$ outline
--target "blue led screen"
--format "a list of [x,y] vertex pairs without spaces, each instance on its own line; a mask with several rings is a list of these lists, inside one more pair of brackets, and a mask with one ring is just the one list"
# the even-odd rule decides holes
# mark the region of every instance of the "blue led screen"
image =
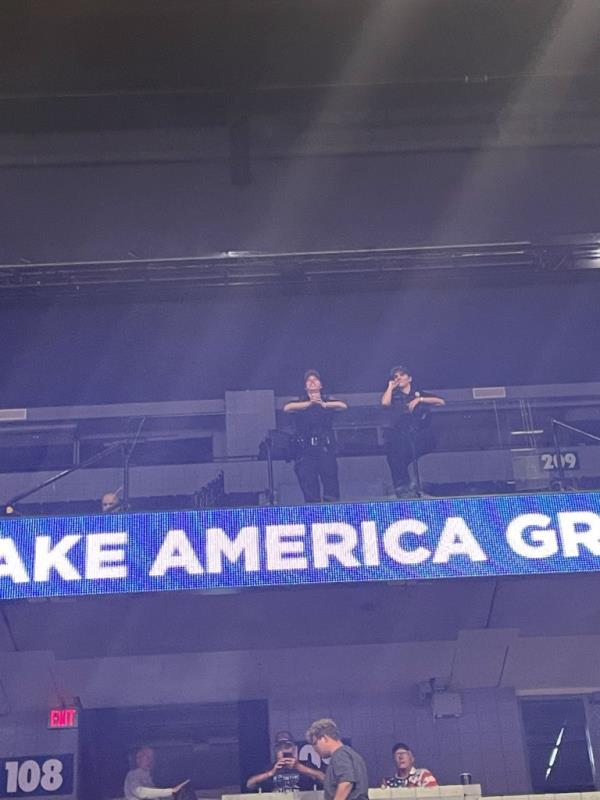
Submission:
[[130,514],[41,518],[5,518],[0,521],[0,597],[7,599],[53,596],[319,583],[514,575],[592,571],[600,569],[600,493],[557,493],[426,500]]

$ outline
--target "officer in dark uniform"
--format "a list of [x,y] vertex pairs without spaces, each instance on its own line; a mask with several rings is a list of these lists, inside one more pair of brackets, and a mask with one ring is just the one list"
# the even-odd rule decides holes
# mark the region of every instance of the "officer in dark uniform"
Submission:
[[381,404],[391,410],[391,426],[388,432],[387,459],[397,497],[412,497],[420,495],[420,488],[416,474],[411,477],[408,466],[433,448],[433,440],[429,426],[432,407],[446,405],[444,400],[414,387],[410,372],[405,366],[396,366],[391,369],[387,388],[381,397]]
[[348,407],[345,402],[328,397],[322,393],[322,383],[319,373],[315,370],[308,370],[304,377],[305,394],[296,401],[289,402],[284,407],[284,412],[294,412],[296,426],[295,449],[295,471],[306,503],[337,500],[340,496],[334,434],[332,424],[333,414],[339,410],[344,410]]

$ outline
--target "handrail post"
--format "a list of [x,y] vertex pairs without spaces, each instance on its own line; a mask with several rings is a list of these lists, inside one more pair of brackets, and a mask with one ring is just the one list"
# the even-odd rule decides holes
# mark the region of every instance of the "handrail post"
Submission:
[[554,448],[554,457],[555,457],[558,474],[559,485],[560,491],[565,491],[564,470],[562,460],[562,454],[560,444],[558,431],[559,425],[558,421],[552,418],[552,429]]
[[267,436],[264,441],[266,450],[267,460],[267,476],[268,482],[267,499],[267,503],[270,507],[276,505],[275,501],[274,478],[274,471],[272,447],[272,441],[270,436]]

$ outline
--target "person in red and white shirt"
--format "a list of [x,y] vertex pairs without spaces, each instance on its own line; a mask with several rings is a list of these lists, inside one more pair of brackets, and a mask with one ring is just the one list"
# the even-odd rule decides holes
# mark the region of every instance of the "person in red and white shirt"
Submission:
[[397,742],[392,749],[392,753],[396,767],[396,774],[392,777],[384,777],[380,788],[419,787],[429,788],[438,786],[438,782],[434,776],[428,769],[422,768],[416,768],[414,765],[414,756],[408,745],[402,742]]

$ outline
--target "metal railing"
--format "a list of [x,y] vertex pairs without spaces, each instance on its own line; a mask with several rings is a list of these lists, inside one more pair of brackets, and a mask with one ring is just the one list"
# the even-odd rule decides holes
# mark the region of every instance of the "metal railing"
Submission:
[[575,426],[570,425],[554,418],[551,420],[552,428],[556,466],[558,477],[559,486],[562,492],[565,490],[564,466],[563,461],[559,433],[561,429],[570,431],[590,440],[600,443],[600,436],[598,436]]

